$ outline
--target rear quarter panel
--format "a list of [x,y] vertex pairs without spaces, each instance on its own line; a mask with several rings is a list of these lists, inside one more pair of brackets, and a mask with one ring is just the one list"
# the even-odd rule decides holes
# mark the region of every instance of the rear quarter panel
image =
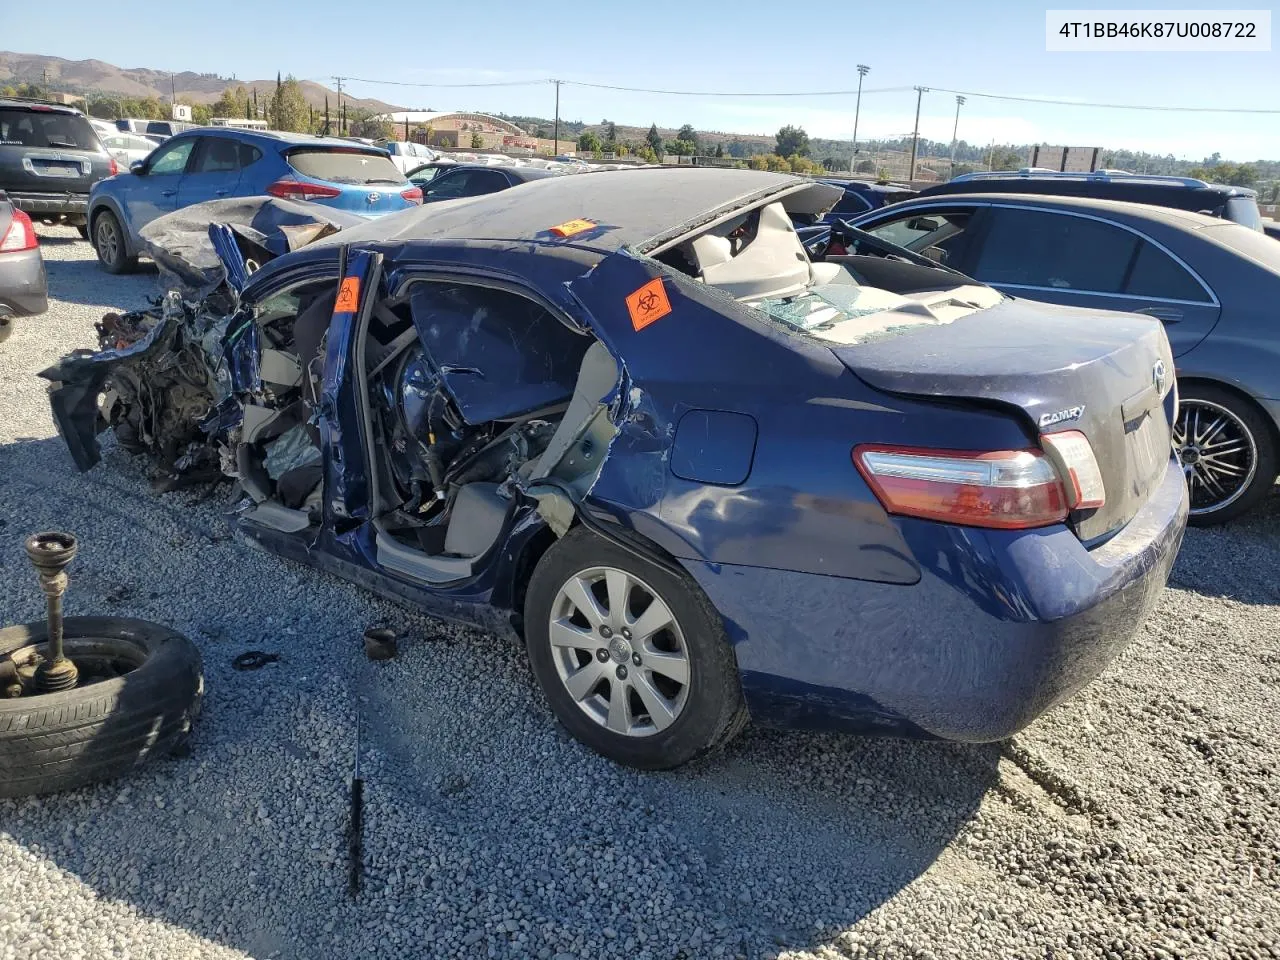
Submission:
[[[570,288],[590,313],[595,329],[623,366],[619,427],[591,493],[593,502],[680,558],[852,577],[894,583],[914,583],[920,569],[893,521],[885,512],[852,464],[852,447],[859,442],[896,442],[913,445],[1018,447],[1029,440],[1013,417],[957,405],[888,397],[864,385],[822,344],[785,333],[719,293],[666,271],[658,264],[622,253],[608,258]],[[700,410],[733,412],[752,418],[758,427],[749,476],[741,483],[717,484],[677,477],[670,468],[673,439],[682,416]],[[661,277],[671,312],[636,331],[625,298],[655,277]],[[736,463],[739,451],[725,452]]]

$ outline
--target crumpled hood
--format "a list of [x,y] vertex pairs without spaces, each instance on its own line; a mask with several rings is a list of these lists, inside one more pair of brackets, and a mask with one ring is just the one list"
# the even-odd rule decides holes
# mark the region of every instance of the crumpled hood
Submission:
[[262,196],[211,201],[186,207],[158,218],[141,229],[140,235],[146,246],[145,253],[158,264],[163,289],[180,291],[188,299],[198,299],[208,295],[226,279],[226,270],[210,236],[210,226],[224,225],[234,233],[241,255],[260,264],[336,232],[367,222],[363,216],[322,205]]

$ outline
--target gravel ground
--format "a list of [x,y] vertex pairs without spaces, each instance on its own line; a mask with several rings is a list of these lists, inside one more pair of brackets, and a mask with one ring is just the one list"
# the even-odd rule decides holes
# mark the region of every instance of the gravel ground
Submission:
[[[135,463],[108,444],[104,465],[78,476],[53,428],[36,371],[72,347],[93,345],[92,323],[107,309],[142,305],[155,276],[107,277],[70,229],[42,229],[53,303],[47,316],[21,323],[0,357],[0,623],[40,619],[43,605],[20,546],[26,532],[60,526],[82,539],[67,605],[70,613],[110,613],[166,621],[193,638],[205,655],[207,696],[188,759],[166,759],[125,780],[39,800],[0,801],[0,958],[454,957],[625,958],[766,957],[1037,958],[1280,957],[1280,635],[1280,496],[1227,531],[1189,531],[1170,589],[1136,641],[1099,681],[1004,746],[971,747],[748,730],[723,757],[671,774],[643,775],[619,769],[570,742],[552,720],[517,649],[493,637],[420,618],[339,581],[267,555],[228,529],[224,495],[152,494]],[[356,905],[346,899],[343,836],[356,711],[365,721],[367,887]],[[360,630],[379,621],[407,634],[398,660],[374,665],[360,655]],[[250,647],[282,652],[284,660],[253,673],[232,672],[230,658]]]

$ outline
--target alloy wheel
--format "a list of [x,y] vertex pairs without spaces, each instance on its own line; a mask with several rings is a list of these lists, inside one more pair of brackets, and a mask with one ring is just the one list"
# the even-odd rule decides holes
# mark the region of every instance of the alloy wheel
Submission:
[[115,224],[110,216],[104,215],[99,220],[96,227],[97,248],[101,259],[106,263],[114,263],[117,258],[119,243],[119,239]]
[[1245,423],[1227,407],[1205,399],[1185,397],[1180,404],[1179,415],[1173,431],[1173,445],[1178,454],[1188,485],[1192,515],[1201,515],[1224,509],[1243,495],[1253,481],[1257,468],[1258,452],[1255,439]]
[[679,717],[687,702],[690,683],[690,658],[681,628],[669,606],[651,586],[633,575],[615,567],[598,566],[575,573],[560,588],[551,607],[549,634],[555,667],[562,683],[578,707],[596,723],[621,736],[648,737],[667,729]]

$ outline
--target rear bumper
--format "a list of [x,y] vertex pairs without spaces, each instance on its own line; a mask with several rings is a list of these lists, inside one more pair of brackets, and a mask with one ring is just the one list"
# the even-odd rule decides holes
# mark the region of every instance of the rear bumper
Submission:
[[73,193],[17,193],[9,192],[8,197],[16,206],[36,218],[42,215],[77,215],[84,216],[87,212],[89,195]]
[[757,722],[780,726],[882,731],[975,742],[1005,739],[1094,679],[1129,642],[1157,601],[1178,550],[1187,518],[1187,492],[1181,470],[1171,461],[1164,480],[1138,515],[1108,543],[1088,551],[1065,526],[1018,532],[955,527],[919,520],[900,520],[903,534],[921,568],[921,581],[908,586],[747,567],[684,562],[723,616],[734,644],[749,708]]
[[44,313],[48,308],[46,270],[39,247],[28,251],[0,253],[0,315],[26,316]]

